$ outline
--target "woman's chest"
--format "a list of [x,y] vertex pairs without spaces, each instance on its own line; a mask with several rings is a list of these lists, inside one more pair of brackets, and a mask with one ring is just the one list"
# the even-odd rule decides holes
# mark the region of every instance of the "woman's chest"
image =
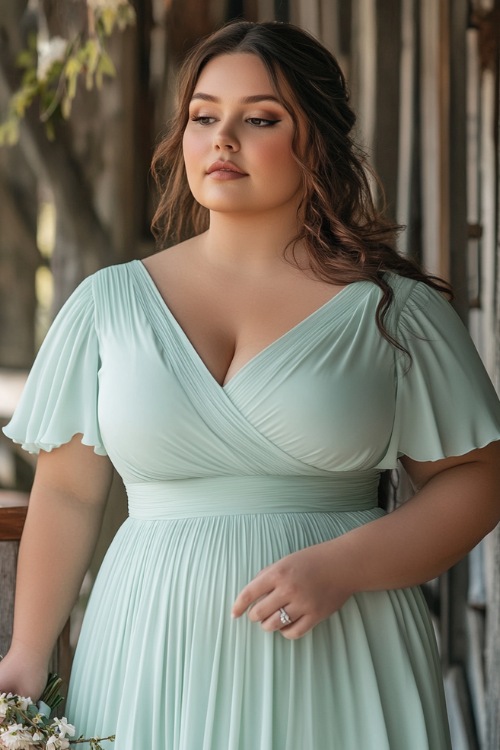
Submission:
[[[110,456],[115,450],[135,461],[146,460],[168,471],[206,471],[209,464],[223,470],[225,459],[238,439],[243,452],[247,440],[249,454],[257,440],[265,447],[273,446],[296,461],[323,471],[347,470],[374,467],[382,457],[392,430],[395,399],[394,349],[378,334],[372,310],[359,308],[350,315],[324,314],[280,338],[248,361],[224,387],[216,381],[192,345],[171,321],[153,322],[139,314],[129,321],[129,327],[109,328],[102,337],[99,406],[100,426]],[[139,446],[148,447],[143,457]]]

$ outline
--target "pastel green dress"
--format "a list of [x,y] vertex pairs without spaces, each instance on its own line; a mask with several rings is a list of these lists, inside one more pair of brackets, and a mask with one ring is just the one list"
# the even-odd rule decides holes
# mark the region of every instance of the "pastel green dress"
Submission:
[[243,618],[232,620],[229,611],[237,594],[263,567],[296,550],[336,537],[383,515],[376,502],[380,470],[394,468],[401,453],[423,462],[462,454],[500,438],[499,401],[465,329],[447,301],[424,284],[389,275],[395,298],[387,325],[413,356],[411,361],[379,335],[374,316],[381,290],[369,281],[354,282],[256,356],[223,387],[214,380],[164,302],[142,262],[134,261],[97,272],[78,287],[55,321],[35,362],[19,406],[5,433],[31,452],[49,451],[81,433],[83,443],[111,459],[127,488],[130,515],[113,540],[93,589],[75,657],[69,694],[68,717],[85,736],[116,733],[115,750],[448,750],[450,746],[439,661],[428,613],[419,588],[361,593],[299,640],[290,641]]

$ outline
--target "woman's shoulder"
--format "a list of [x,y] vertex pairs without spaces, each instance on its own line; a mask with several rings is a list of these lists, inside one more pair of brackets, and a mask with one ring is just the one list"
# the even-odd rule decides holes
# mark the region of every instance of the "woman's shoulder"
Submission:
[[443,293],[424,281],[397,274],[393,272],[384,274],[384,278],[387,282],[392,290],[394,307],[398,315],[404,315],[416,309],[421,309],[425,311],[429,306],[434,307],[435,305],[448,307],[450,306],[447,298]]
[[129,260],[129,261],[113,264],[102,268],[89,275],[83,283],[88,283],[93,287],[100,284],[112,283],[114,281],[124,280],[129,278],[131,272],[137,264],[142,262],[138,259]]
[[384,278],[391,288],[394,296],[395,301],[404,304],[408,298],[416,292],[428,289],[432,289],[428,285],[421,281],[405,276],[396,273],[391,271],[384,274]]

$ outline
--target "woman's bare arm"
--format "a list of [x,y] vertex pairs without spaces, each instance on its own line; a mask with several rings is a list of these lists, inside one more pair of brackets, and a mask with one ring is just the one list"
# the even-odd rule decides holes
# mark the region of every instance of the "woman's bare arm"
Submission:
[[276,611],[284,605],[295,623],[281,631],[288,638],[299,637],[339,608],[351,594],[363,591],[403,588],[431,579],[454,564],[500,521],[500,441],[464,455],[432,462],[416,462],[404,457],[403,463],[418,490],[414,497],[394,512],[350,531],[338,538],[291,554],[262,571],[240,593],[233,608],[234,615],[239,616],[251,605],[248,615],[251,620],[262,622],[264,629],[275,630],[283,628]]
[[346,549],[352,544],[359,569],[354,580],[356,590],[372,590],[403,587],[421,583],[438,575],[457,562],[490,531],[494,528],[500,519],[500,441],[481,449],[475,450],[465,455],[432,462],[416,462],[404,456],[402,462],[417,491],[414,497],[392,513],[365,527],[356,528],[345,541]]
[[0,691],[9,690],[17,692],[29,689],[33,693],[31,682],[43,682],[52,650],[76,600],[95,547],[112,478],[112,465],[107,457],[96,455],[92,447],[81,445],[81,435],[76,435],[70,442],[48,453],[42,451],[39,457],[24,530],[20,546],[16,587],[13,639],[8,655],[0,664]]

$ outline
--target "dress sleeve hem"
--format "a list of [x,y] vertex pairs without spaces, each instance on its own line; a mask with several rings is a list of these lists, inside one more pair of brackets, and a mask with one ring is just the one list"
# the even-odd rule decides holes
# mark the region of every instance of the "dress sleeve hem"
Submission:
[[398,460],[405,457],[418,462],[434,462],[448,458],[461,457],[475,450],[479,450],[488,446],[495,442],[500,441],[500,433],[496,433],[494,436],[488,437],[467,446],[462,447],[458,447],[452,452],[448,451],[442,452],[437,456],[435,454],[421,454],[415,455],[417,451],[398,452]]
[[97,443],[84,434],[77,432],[65,439],[55,442],[43,441],[39,440],[33,441],[26,441],[18,439],[8,432],[5,426],[1,431],[15,444],[20,445],[23,450],[33,455],[38,455],[40,451],[49,452],[62,446],[68,443],[77,435],[81,435],[81,445],[93,447],[95,455],[108,456],[107,452],[103,446]]

